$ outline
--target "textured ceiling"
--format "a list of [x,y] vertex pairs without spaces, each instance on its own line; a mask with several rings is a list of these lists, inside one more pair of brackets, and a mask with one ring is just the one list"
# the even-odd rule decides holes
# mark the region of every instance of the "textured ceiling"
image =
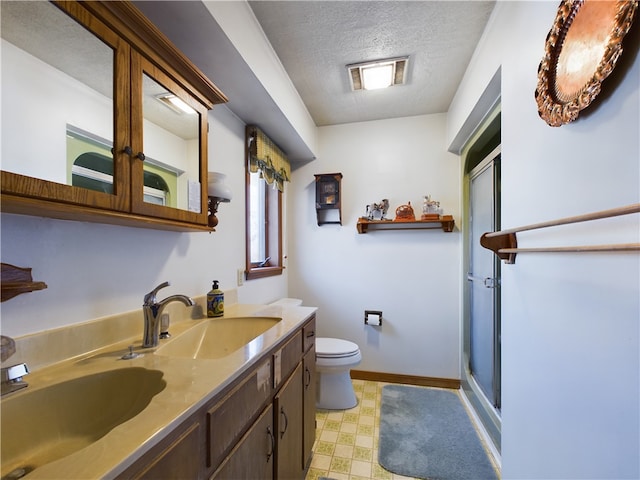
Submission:
[[[250,6],[315,122],[319,126],[415,115],[446,112],[485,27],[495,1],[251,1]],[[346,64],[409,55],[409,65],[405,85],[392,87],[384,90],[351,92]]]

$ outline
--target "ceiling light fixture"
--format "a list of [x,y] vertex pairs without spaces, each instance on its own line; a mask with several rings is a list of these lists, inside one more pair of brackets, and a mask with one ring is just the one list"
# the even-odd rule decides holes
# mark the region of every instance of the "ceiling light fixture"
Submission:
[[391,86],[404,84],[409,56],[395,58],[347,65],[352,90],[370,90],[390,87]]
[[171,93],[164,93],[156,96],[155,98],[170,108],[178,113],[194,114],[198,113],[194,109],[181,99],[175,95]]

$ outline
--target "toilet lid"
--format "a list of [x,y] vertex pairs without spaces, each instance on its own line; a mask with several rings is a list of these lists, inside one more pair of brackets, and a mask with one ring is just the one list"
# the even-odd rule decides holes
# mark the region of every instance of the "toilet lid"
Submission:
[[326,357],[330,358],[350,356],[357,354],[359,350],[358,345],[352,342],[346,340],[333,338],[326,338],[318,337],[316,340],[316,355],[322,357]]

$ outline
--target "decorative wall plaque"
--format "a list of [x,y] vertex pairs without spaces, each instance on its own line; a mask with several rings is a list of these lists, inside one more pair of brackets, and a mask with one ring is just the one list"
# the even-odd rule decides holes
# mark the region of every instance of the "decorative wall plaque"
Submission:
[[576,119],[580,111],[587,107],[595,98],[601,90],[601,84],[613,70],[622,52],[622,41],[632,25],[637,8],[638,2],[630,0],[562,0],[557,12],[554,23],[546,39],[545,52],[538,69],[538,82],[535,95],[539,114],[550,126],[560,126]]

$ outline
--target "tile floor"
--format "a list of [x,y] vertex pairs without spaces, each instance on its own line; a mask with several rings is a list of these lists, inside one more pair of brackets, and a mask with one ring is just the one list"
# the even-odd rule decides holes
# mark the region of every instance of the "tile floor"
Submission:
[[381,388],[387,383],[359,380],[353,380],[355,392],[358,399],[358,405],[352,409],[341,411],[318,410],[316,417],[317,421],[316,440],[314,445],[312,462],[305,480],[317,480],[322,477],[329,477],[336,480],[398,480],[411,478],[391,473],[380,466],[377,460],[378,448]]

